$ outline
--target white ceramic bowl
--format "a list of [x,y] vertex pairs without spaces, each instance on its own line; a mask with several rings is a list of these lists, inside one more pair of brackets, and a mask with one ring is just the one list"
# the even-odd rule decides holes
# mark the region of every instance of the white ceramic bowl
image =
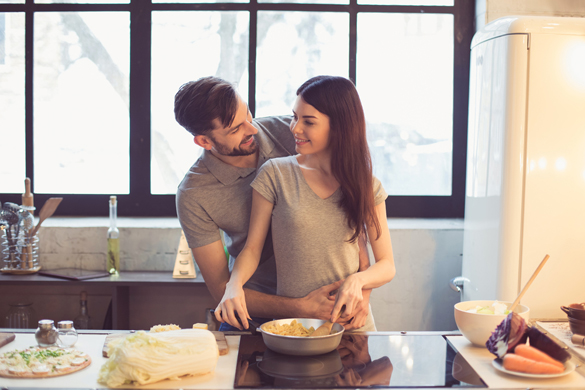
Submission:
[[[471,342],[476,346],[485,347],[486,342],[496,328],[508,315],[472,313],[466,311],[479,306],[483,307],[492,305],[495,300],[478,300],[476,301],[465,301],[455,304],[454,311],[455,321],[461,333]],[[528,322],[529,318],[529,307],[520,304],[513,310]],[[497,301],[510,307],[513,302]]]

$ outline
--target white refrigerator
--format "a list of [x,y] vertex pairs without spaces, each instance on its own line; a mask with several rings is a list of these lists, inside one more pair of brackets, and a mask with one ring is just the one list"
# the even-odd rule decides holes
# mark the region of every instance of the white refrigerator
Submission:
[[531,318],[560,318],[565,316],[559,306],[585,301],[585,18],[519,17],[500,18],[476,33],[472,41],[471,56],[466,189],[462,275],[462,300],[491,299],[513,301],[546,255],[551,256],[520,302],[531,308]]

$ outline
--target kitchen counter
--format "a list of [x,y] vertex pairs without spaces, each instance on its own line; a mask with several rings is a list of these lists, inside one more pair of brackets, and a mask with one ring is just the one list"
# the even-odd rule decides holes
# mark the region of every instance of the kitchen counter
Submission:
[[[384,360],[380,356],[385,357],[389,368],[382,375],[382,382],[374,387],[421,389],[425,388],[468,387],[499,389],[581,389],[585,388],[585,375],[580,361],[575,360],[579,366],[576,371],[559,378],[537,380],[510,376],[496,371],[490,364],[494,357],[482,348],[473,347],[464,337],[455,332],[369,332],[360,337],[369,341],[369,351],[366,345],[366,353],[374,361]],[[92,361],[90,366],[76,373],[59,377],[39,379],[18,379],[0,378],[0,389],[99,389],[105,387],[97,383],[98,373],[106,358],[102,357],[102,349],[107,333],[94,332],[82,333],[74,347],[91,355]],[[165,381],[141,387],[129,386],[127,388],[161,389],[233,389],[237,372],[241,374],[242,362],[246,363],[247,359],[240,359],[238,352],[241,344],[242,354],[252,351],[260,338],[235,332],[225,334],[230,353],[220,357],[215,372],[200,377],[188,377],[178,381]],[[33,332],[29,330],[22,330],[22,334],[17,332],[15,340],[0,349],[0,353],[16,349],[22,349],[36,344]],[[407,372],[410,368],[415,370],[415,379],[429,380],[425,386],[408,384],[409,376]],[[433,386],[433,376],[438,376],[446,385]],[[248,361],[255,362],[262,361],[262,357],[255,354]],[[338,387],[355,388],[349,380]],[[445,350],[452,351],[453,359],[445,358]],[[247,388],[246,382],[238,379],[239,388]],[[260,386],[256,384],[248,388],[271,388],[264,385]],[[457,381],[445,381],[446,377],[451,378],[451,373]],[[282,383],[274,388],[283,388]],[[481,376],[482,382],[475,373]],[[304,387],[297,384],[296,388]],[[265,354],[264,361],[268,359]]]

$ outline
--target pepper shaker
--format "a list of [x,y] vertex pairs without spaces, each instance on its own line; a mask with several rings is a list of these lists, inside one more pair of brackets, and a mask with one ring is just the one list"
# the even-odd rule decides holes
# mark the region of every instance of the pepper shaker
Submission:
[[43,319],[43,320],[38,321],[38,327],[35,333],[35,337],[38,344],[42,347],[47,347],[55,345],[57,341],[58,337],[58,332],[54,325],[54,320]]
[[73,346],[76,342],[78,338],[78,334],[76,330],[73,326],[73,321],[67,320],[59,321],[57,326],[58,330],[58,338],[57,342],[58,346],[68,348]]

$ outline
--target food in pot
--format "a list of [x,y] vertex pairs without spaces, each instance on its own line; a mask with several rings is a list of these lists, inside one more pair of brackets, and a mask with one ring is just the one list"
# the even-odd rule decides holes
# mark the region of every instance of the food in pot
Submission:
[[509,314],[509,311],[507,305],[496,301],[492,305],[484,306],[477,306],[473,308],[466,311],[472,313],[487,314],[495,314],[500,315],[505,314]]
[[575,309],[581,310],[585,310],[585,303],[573,303],[568,306],[569,307]]
[[202,375],[214,371],[219,357],[219,350],[213,333],[207,330],[197,329],[185,329],[150,333],[140,331],[123,338],[112,340],[108,345],[108,361],[100,368],[98,382],[109,387],[116,387],[124,385],[143,385],[167,379],[177,380],[186,375]]
[[306,328],[300,323],[294,320],[289,324],[266,324],[262,326],[262,329],[267,332],[279,335],[294,336],[303,337],[307,337],[316,330],[312,326],[308,329]]

